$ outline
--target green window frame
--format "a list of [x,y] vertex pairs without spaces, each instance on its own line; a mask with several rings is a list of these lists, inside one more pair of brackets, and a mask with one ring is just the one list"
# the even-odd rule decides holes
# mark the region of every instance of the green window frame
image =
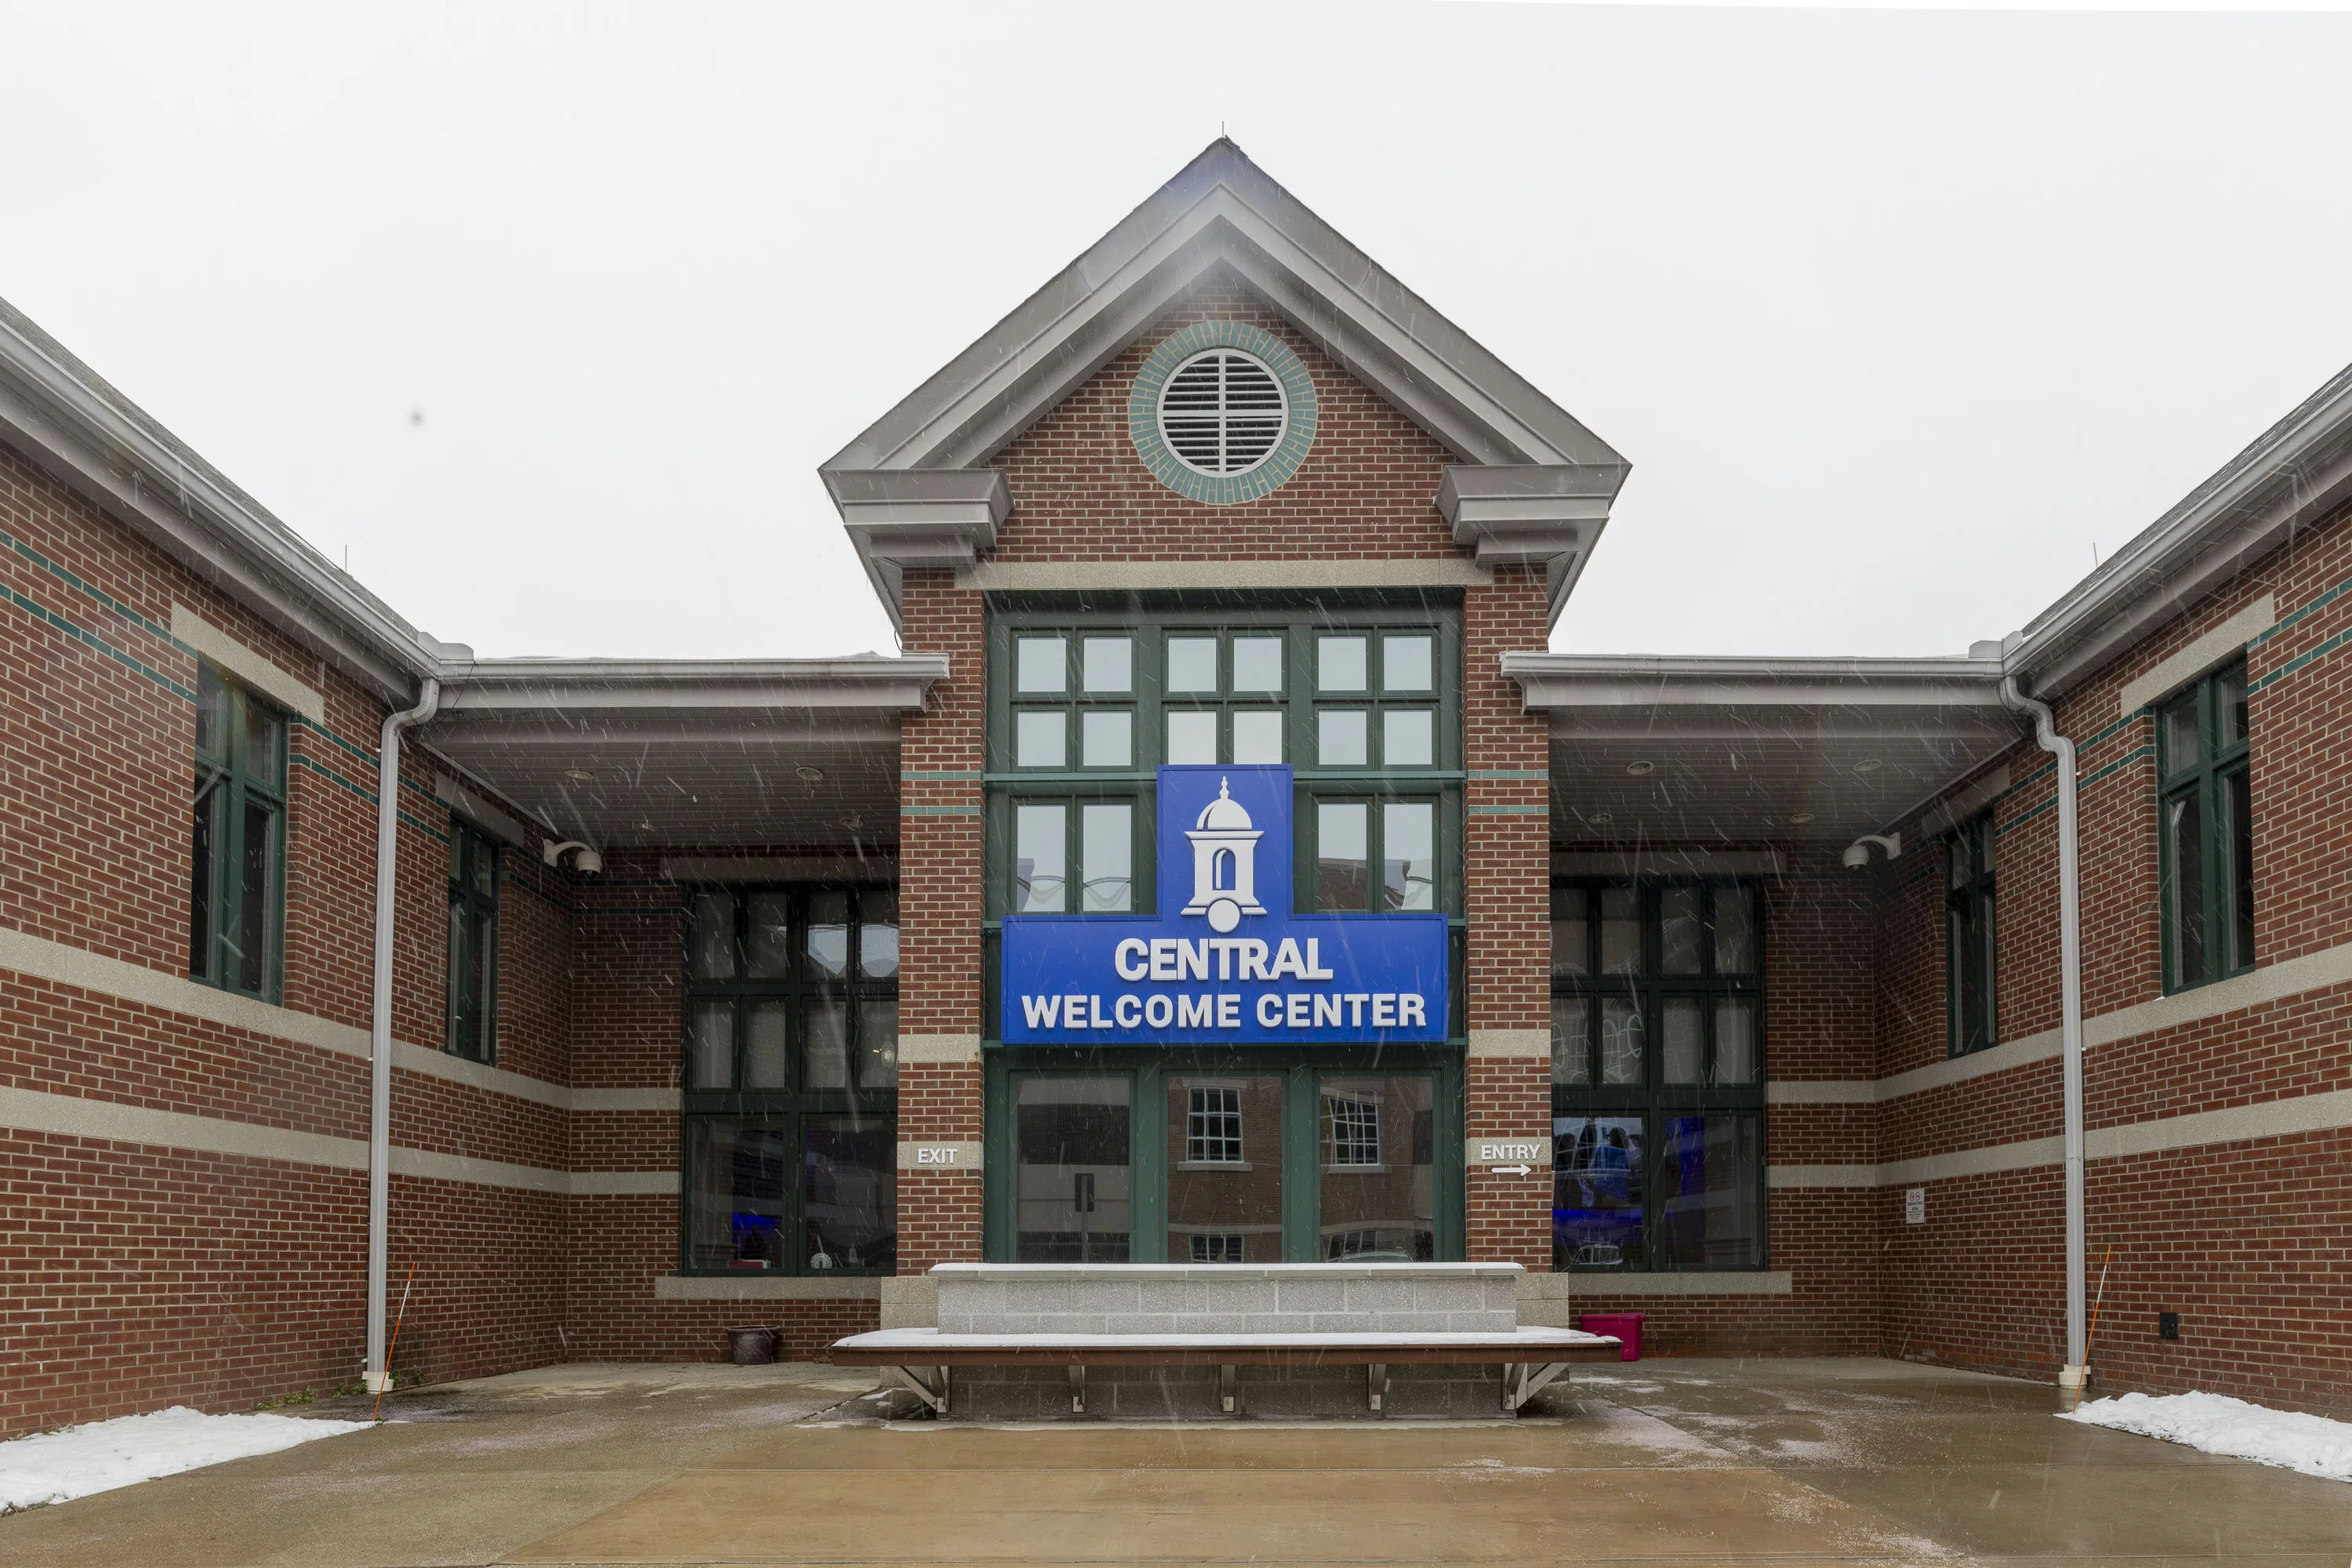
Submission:
[[2245,663],[2241,658],[2200,679],[2158,708],[2159,878],[2163,985],[2169,994],[2251,971],[2255,962],[2255,937],[2250,729]]
[[1569,879],[1552,884],[1554,1268],[1670,1272],[1758,1269],[1769,1267],[1765,1161],[1764,904],[1760,884],[1746,879]]
[[1999,1041],[1997,1005],[1997,873],[1993,814],[1988,810],[1947,836],[1947,902],[1948,1055],[1957,1057],[1989,1047]]
[[[1366,856],[1384,875],[1370,877],[1366,909],[1389,908],[1368,896],[1386,885],[1384,802],[1432,803],[1435,841],[1426,879],[1406,867],[1405,881],[1428,883],[1429,906],[1449,916],[1453,947],[1450,1035],[1464,1030],[1462,666],[1459,595],[1369,591],[1325,595],[1123,594],[1102,603],[1069,595],[1005,594],[990,597],[984,785],[983,1040],[998,1039],[998,934],[1006,913],[1078,912],[1087,889],[1127,884],[1129,913],[1155,910],[1156,773],[1190,720],[1209,743],[1171,760],[1288,762],[1294,775],[1293,887],[1297,909],[1318,909],[1318,800],[1363,799],[1373,818]],[[1362,712],[1366,765],[1321,765],[1325,713]],[[1132,839],[1112,846],[1115,866],[1088,852],[1086,808],[1122,803],[1131,807]],[[1129,764],[1086,747],[1088,720],[1128,714]],[[1426,711],[1427,760],[1390,765],[1389,715],[1400,714],[1416,749]],[[1361,671],[1331,669],[1332,642],[1361,639]],[[1058,879],[1038,867],[1058,844],[1063,853]],[[1041,880],[1059,883],[1052,897],[1035,898]],[[1099,900],[1094,912],[1118,912]]]
[[448,939],[445,1049],[450,1054],[487,1064],[495,1064],[497,1035],[498,948],[500,843],[462,818],[451,818],[448,870]]
[[199,983],[273,1003],[282,995],[285,859],[287,826],[287,720],[282,712],[207,662],[199,661],[193,787],[188,973]]
[[703,885],[688,889],[683,961],[681,1195],[678,1268],[687,1274],[891,1273],[896,1264],[895,1194],[898,965],[897,889],[889,885]]
[[[1445,1047],[1265,1047],[1142,1052],[1049,1047],[997,1047],[984,1056],[983,1254],[989,1262],[1022,1261],[1024,1214],[1041,1207],[1071,1208],[1068,1172],[1041,1183],[1019,1145],[1023,1085],[1083,1082],[1117,1085],[1117,1115],[1127,1122],[1126,1167],[1110,1169],[1114,1151],[1096,1150],[1072,1162],[1087,1212],[1109,1213],[1109,1200],[1125,1206],[1127,1228],[1116,1246],[1082,1255],[1066,1246],[1030,1261],[1194,1262],[1171,1254],[1171,1231],[1185,1229],[1182,1215],[1171,1215],[1172,1165],[1188,1174],[1208,1168],[1186,1161],[1186,1116],[1171,1109],[1171,1091],[1182,1079],[1279,1081],[1281,1131],[1275,1139],[1253,1118],[1239,1129],[1245,1160],[1235,1170],[1279,1170],[1278,1225],[1264,1226],[1285,1262],[1328,1261],[1353,1256],[1365,1217],[1341,1211],[1349,1182],[1386,1171],[1338,1157],[1334,1105],[1356,1101],[1363,1079],[1426,1079],[1428,1106],[1390,1146],[1407,1163],[1426,1168],[1430,1252],[1435,1260],[1461,1261],[1465,1254],[1463,1073],[1461,1055]],[[1238,1261],[1265,1261],[1253,1240]],[[1213,1246],[1200,1261],[1236,1260]]]

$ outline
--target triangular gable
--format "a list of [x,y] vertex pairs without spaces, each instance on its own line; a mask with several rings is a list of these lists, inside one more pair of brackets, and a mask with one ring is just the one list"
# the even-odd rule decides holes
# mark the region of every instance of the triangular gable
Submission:
[[1419,425],[1459,460],[1432,502],[1444,510],[1460,543],[1487,564],[1546,563],[1551,568],[1554,616],[1599,532],[1628,466],[1614,450],[1400,283],[1252,163],[1232,142],[1221,138],[1065,270],[824,465],[823,473],[874,581],[897,617],[899,572],[916,566],[968,565],[990,546],[1012,500],[989,458],[1126,348],[1169,304],[1219,263],[1230,267],[1331,359]]

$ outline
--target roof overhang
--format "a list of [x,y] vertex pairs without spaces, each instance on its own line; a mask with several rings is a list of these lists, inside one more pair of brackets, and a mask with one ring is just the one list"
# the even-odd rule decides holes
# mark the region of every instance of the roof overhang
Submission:
[[446,658],[467,651],[436,641],[409,625],[17,310],[0,300],[0,436],[58,480],[119,519],[169,556],[280,627],[337,668],[389,700],[405,704],[421,678],[435,673]]
[[1553,837],[1559,843],[1717,844],[1823,840],[1844,843],[1915,821],[1928,804],[1966,782],[2016,745],[2024,731],[2000,699],[2000,661],[1994,658],[1754,658],[1595,656],[1515,653],[1503,656],[1503,673],[1521,687],[1525,709],[1549,718]]
[[2184,620],[2199,603],[2263,556],[2352,500],[2352,366],[2339,373],[2069,592],[2001,644],[2007,668],[2039,696],[2061,696],[2133,643],[2174,621]]
[[1546,564],[1554,584],[1554,616],[1596,540],[1629,468],[1622,457],[1400,283],[1222,138],[1031,298],[824,465],[822,471],[871,577],[898,618],[897,573],[976,557],[991,548],[1004,509],[982,521],[972,492],[948,491],[955,508],[928,492],[859,486],[887,474],[940,470],[973,472],[1122,351],[1178,297],[1213,268],[1227,266],[1330,358],[1420,426],[1469,469],[1510,468],[1522,502],[1580,502],[1572,516],[1521,516],[1501,530],[1492,511],[1504,494],[1474,484],[1460,489],[1472,515],[1465,524],[1449,509],[1459,542]]
[[849,848],[896,843],[899,717],[921,710],[930,687],[949,673],[944,655],[801,660],[635,661],[600,659],[487,659],[448,668],[439,714],[424,731],[424,743],[557,837],[605,847],[807,846]]

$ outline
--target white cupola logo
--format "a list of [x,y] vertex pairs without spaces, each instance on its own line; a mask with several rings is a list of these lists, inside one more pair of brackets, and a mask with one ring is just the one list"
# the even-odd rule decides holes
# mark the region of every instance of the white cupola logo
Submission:
[[1263,833],[1255,829],[1246,810],[1230,798],[1229,781],[1221,779],[1220,795],[1203,809],[1187,837],[1194,847],[1194,888],[1191,901],[1181,912],[1185,916],[1206,915],[1210,927],[1221,934],[1235,930],[1243,914],[1263,914],[1266,911],[1255,894],[1255,851]]

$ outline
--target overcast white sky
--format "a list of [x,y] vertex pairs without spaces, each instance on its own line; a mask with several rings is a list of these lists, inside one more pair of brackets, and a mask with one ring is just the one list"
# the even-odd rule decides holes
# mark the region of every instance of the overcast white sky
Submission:
[[1631,9],[1531,5],[980,7],[0,5],[1,291],[417,625],[488,654],[813,655],[893,646],[814,469],[1181,167],[1224,126],[1268,173],[1632,459],[1634,471],[1554,642],[1574,651],[1951,652],[2017,626],[2352,357],[2350,19],[2342,16]]

